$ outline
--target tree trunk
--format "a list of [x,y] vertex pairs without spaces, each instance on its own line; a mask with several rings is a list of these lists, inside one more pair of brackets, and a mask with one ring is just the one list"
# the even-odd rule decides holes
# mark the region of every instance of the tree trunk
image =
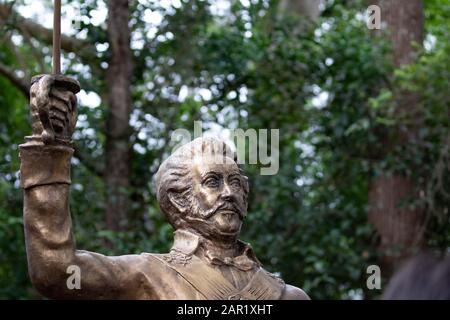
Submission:
[[320,4],[320,0],[281,0],[279,6],[279,7],[282,12],[293,13],[298,14],[296,15],[304,16],[312,20],[317,19],[320,15],[320,10],[319,6]]
[[106,121],[106,142],[105,149],[106,163],[104,177],[107,193],[105,211],[107,227],[111,230],[117,231],[126,229],[128,223],[127,218],[129,210],[129,197],[127,193],[130,185],[130,136],[131,132],[129,123],[132,104],[131,93],[132,63],[132,53],[130,48],[129,5],[128,0],[108,0],[108,19],[107,23],[109,43],[111,56],[106,77],[108,109]]
[[[419,195],[418,189],[410,177],[396,173],[390,175],[386,173],[376,177],[371,181],[369,195],[369,222],[373,224],[381,239],[379,250],[383,274],[388,277],[405,257],[422,245],[424,239],[425,223],[425,213],[423,207],[407,205],[411,198],[416,200]],[[392,45],[392,58],[395,66],[400,67],[414,62],[418,52],[413,43],[421,45],[423,41],[424,28],[423,5],[422,0],[379,0],[375,2],[381,7],[381,21],[387,24],[389,39]],[[417,111],[418,96],[411,92],[399,92],[396,96],[397,108],[396,113],[399,117],[408,114],[415,124],[407,126],[399,124],[404,130],[399,130],[395,142],[387,140],[385,157],[389,155],[389,151],[399,144],[417,143],[417,131],[421,118]]]

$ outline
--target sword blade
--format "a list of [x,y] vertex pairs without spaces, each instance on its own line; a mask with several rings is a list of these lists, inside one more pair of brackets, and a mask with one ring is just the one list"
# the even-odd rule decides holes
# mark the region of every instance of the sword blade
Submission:
[[54,0],[54,5],[53,28],[53,45],[52,68],[52,74],[61,74],[60,66],[60,62],[61,40],[61,0]]

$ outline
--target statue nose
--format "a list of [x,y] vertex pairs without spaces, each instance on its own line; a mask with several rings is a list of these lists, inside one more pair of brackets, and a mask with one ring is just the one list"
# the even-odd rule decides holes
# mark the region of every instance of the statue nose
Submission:
[[225,184],[221,195],[223,199],[228,200],[226,199],[231,199],[233,195],[231,190],[230,186],[227,185],[229,184]]

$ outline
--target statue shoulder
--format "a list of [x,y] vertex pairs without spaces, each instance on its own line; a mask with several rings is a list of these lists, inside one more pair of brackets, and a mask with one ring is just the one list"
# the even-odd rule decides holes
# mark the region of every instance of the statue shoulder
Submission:
[[286,286],[281,298],[283,300],[311,300],[309,296],[301,289],[291,285],[286,284]]
[[174,266],[179,265],[185,266],[190,263],[192,259],[192,255],[187,255],[176,251],[172,251],[168,253],[159,254],[155,253],[144,253],[140,254],[143,255],[148,259],[150,259],[155,261],[159,261],[160,263],[167,264]]

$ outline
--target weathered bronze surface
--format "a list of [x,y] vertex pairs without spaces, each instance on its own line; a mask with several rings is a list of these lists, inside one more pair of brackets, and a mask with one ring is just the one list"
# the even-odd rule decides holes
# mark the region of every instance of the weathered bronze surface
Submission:
[[[251,299],[310,299],[302,290],[286,284],[278,277],[264,270],[249,245],[237,239],[247,212],[248,183],[235,161],[235,156],[224,142],[211,138],[198,138],[176,150],[160,167],[156,179],[157,196],[161,209],[175,230],[174,243],[169,253],[164,254],[144,253],[136,255],[108,256],[76,249],[72,229],[69,205],[70,187],[70,162],[73,152],[70,140],[76,123],[76,102],[75,95],[79,90],[79,83],[69,78],[59,75],[35,77],[31,89],[31,105],[33,133],[20,147],[21,169],[21,182],[24,189],[24,220],[29,274],[34,285],[43,295],[50,298],[97,299],[226,299],[230,300]],[[80,288],[73,288],[67,285],[68,271],[72,265],[80,269]]]

